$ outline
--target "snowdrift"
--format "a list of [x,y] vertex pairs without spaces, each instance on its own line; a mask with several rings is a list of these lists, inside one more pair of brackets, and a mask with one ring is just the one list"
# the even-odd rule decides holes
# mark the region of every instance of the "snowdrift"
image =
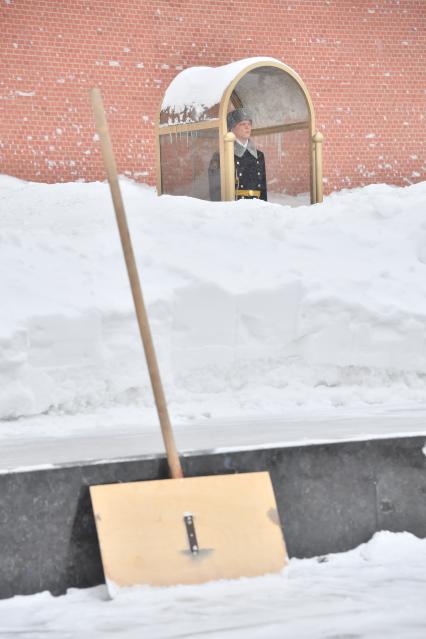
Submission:
[[178,586],[167,588],[136,587],[123,590],[113,603],[108,601],[105,586],[81,589],[70,589],[65,596],[53,597],[48,591],[27,597],[18,596],[0,602],[1,625],[8,637],[25,633],[49,636],[74,638],[88,636],[98,639],[116,638],[137,639],[142,636],[166,639],[181,637],[212,637],[216,639],[277,639],[283,637],[298,639],[329,637],[377,639],[420,639],[424,637],[426,619],[424,601],[426,557],[426,541],[408,533],[392,533],[384,531],[375,534],[371,540],[349,552],[308,559],[291,559],[289,567],[281,574],[227,581],[218,581],[195,586]]
[[[220,405],[231,412],[279,412],[291,408],[344,407],[373,404],[386,406],[423,401],[426,384],[426,182],[403,188],[379,185],[331,194],[322,205],[292,207],[254,201],[211,203],[183,197],[156,196],[154,189],[123,179],[121,184],[160,364],[172,411],[191,410],[196,413]],[[0,419],[7,419],[53,411],[75,412],[105,405],[139,402],[151,407],[152,401],[108,187],[105,183],[36,184],[1,175],[0,290],[3,311],[0,322]]]

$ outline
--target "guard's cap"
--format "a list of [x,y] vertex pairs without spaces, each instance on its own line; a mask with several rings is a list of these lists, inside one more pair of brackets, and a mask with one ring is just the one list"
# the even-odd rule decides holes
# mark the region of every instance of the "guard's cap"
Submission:
[[228,130],[232,130],[238,123],[248,119],[251,123],[253,119],[251,113],[247,109],[243,108],[237,108],[227,114],[227,126]]

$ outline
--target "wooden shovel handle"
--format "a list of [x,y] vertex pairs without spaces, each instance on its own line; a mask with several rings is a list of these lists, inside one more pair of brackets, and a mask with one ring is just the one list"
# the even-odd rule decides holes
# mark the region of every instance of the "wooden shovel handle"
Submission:
[[134,303],[141,338],[143,345],[164,442],[166,449],[169,467],[172,478],[182,478],[183,474],[175,443],[155,352],[136,264],[120,189],[115,160],[110,139],[109,132],[100,91],[97,87],[91,90],[92,106],[95,118],[97,131],[100,138],[102,155],[111,193],[124,255]]

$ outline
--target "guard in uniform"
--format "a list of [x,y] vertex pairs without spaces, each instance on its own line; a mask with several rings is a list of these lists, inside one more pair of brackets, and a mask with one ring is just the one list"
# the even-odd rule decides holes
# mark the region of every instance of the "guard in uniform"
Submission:
[[[258,150],[250,138],[252,126],[252,116],[246,109],[238,108],[228,114],[227,119],[228,130],[233,132],[236,137],[234,148],[235,176],[235,199],[258,199],[267,200],[266,172],[264,154]],[[210,199],[214,201],[220,200],[220,175],[219,154],[215,153],[211,160],[209,170]]]

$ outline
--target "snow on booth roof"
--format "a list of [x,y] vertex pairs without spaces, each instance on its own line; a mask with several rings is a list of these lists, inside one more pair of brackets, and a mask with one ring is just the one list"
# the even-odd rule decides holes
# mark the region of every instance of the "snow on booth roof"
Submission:
[[[178,74],[171,83],[165,93],[160,113],[160,126],[172,125],[196,122],[218,118],[221,101],[226,90],[239,74],[253,65],[257,65],[256,71],[266,70],[268,75],[264,74],[264,84],[267,79],[275,82],[275,87],[269,86],[270,90],[268,97],[277,96],[277,76],[279,76],[281,91],[278,89],[278,98],[285,91],[288,114],[281,113],[280,124],[283,118],[287,121],[299,121],[308,119],[308,110],[304,91],[301,87],[303,82],[294,70],[272,57],[251,57],[218,67],[191,67]],[[256,90],[246,82],[241,88],[242,92],[254,94]],[[266,97],[264,89],[261,95],[257,95],[258,100]],[[244,106],[254,107],[252,99],[248,105],[245,99]],[[243,83],[244,76],[239,82],[238,87]],[[254,112],[254,125],[256,126],[256,116]],[[261,63],[268,63],[264,67]],[[258,83],[255,88],[260,89]]]

